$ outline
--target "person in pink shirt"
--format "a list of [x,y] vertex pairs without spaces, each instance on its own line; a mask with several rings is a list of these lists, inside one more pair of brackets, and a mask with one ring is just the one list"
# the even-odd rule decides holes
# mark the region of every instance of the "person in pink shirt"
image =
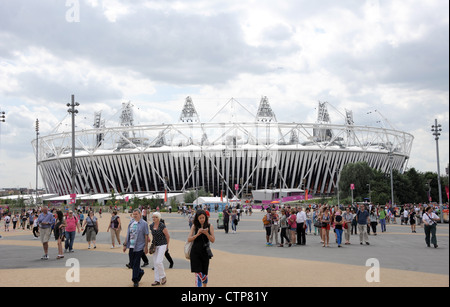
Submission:
[[65,238],[66,236],[65,245],[65,251],[68,252],[73,252],[73,245],[75,237],[75,232],[77,229],[79,234],[80,232],[80,226],[78,218],[73,212],[74,211],[70,210],[67,217],[66,216],[66,221]]

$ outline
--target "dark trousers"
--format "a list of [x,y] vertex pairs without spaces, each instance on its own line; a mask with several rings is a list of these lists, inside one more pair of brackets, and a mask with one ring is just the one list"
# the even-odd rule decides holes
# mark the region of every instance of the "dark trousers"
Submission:
[[306,233],[304,227],[304,223],[297,223],[297,245],[305,245],[306,243]]
[[38,237],[39,229],[38,227],[33,227],[33,233],[34,237]]
[[[436,230],[436,224],[434,224],[430,226],[426,225],[424,226],[425,236],[425,240],[428,247],[430,244],[437,245]],[[431,236],[431,241],[430,238],[430,234]]]
[[224,227],[225,233],[228,233],[229,229],[229,220],[224,220]]
[[284,237],[288,243],[291,243],[290,240],[287,235],[287,229],[289,228],[281,228],[281,236],[280,234],[281,240],[281,244],[284,244]]
[[129,255],[130,265],[132,269],[132,281],[135,282],[139,282],[141,278],[141,273],[142,275],[143,271],[140,266],[140,261],[143,254],[143,250],[135,252],[133,248],[129,248]]

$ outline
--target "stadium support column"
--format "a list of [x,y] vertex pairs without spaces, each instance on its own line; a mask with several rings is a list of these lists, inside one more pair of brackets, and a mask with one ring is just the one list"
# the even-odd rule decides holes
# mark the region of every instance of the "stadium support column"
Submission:
[[[78,112],[79,111],[74,108],[78,106],[79,106],[79,102],[75,102],[74,94],[71,97],[71,104],[67,103],[67,107],[70,107],[67,112],[71,113],[72,117],[72,146],[71,167],[71,194],[76,194],[75,185],[76,170],[75,169],[75,116]],[[74,210],[75,208],[75,203],[71,203],[71,209]]]

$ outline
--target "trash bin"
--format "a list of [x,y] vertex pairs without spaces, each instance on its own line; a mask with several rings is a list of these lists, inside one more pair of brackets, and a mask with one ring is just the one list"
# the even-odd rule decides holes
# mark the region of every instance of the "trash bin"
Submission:
[[217,228],[220,229],[224,229],[223,213],[221,212],[219,212],[218,215],[217,224]]

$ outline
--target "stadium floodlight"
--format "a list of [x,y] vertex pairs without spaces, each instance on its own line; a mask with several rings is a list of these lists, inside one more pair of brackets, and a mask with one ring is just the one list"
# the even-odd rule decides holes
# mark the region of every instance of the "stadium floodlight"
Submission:
[[434,133],[432,133],[435,137],[436,145],[437,165],[437,179],[438,183],[439,203],[440,213],[441,223],[443,223],[443,214],[442,197],[440,172],[439,153],[439,147],[438,143],[441,130],[442,131],[441,127],[443,127],[439,124],[438,123],[436,118],[435,120],[435,125],[432,125],[432,129],[430,130]]

